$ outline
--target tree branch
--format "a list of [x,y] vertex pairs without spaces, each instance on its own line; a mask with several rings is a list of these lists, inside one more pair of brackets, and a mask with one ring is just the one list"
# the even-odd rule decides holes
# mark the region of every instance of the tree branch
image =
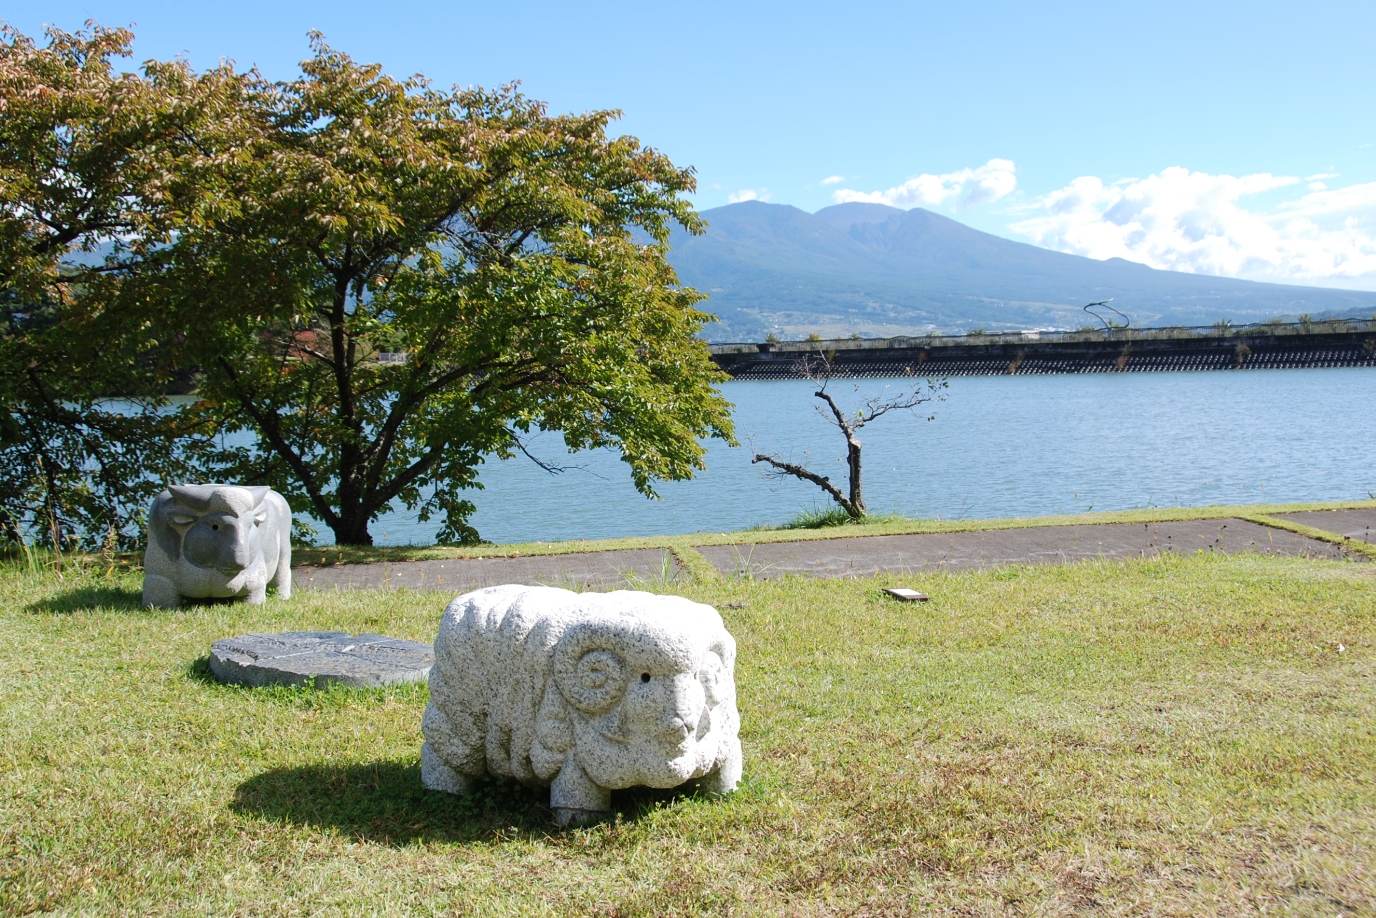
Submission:
[[777,469],[779,474],[787,474],[816,484],[828,493],[835,501],[849,512],[851,512],[851,501],[826,477],[820,476],[796,464],[788,463],[764,454],[756,454],[752,460],[752,464],[763,462],[767,463]]
[[523,441],[514,430],[508,429],[508,436],[521,452],[541,469],[553,475],[567,471],[576,466],[556,466],[539,459],[530,452]]
[[829,407],[835,418],[835,422],[841,429],[848,439],[852,437],[855,425],[852,424],[824,387],[813,394],[825,402]]
[[868,414],[861,412],[853,426],[857,429],[893,410],[910,410],[931,400],[915,391],[911,394],[887,401],[876,399],[867,400]]
[[275,412],[260,410],[253,402],[250,393],[242,391],[239,374],[230,361],[222,356],[217,359],[231,381],[240,392],[239,402],[261,428],[275,451],[282,457],[298,476],[322,521],[332,527],[339,519],[322,494],[311,469],[297,452],[292,449],[281,432],[280,420]]

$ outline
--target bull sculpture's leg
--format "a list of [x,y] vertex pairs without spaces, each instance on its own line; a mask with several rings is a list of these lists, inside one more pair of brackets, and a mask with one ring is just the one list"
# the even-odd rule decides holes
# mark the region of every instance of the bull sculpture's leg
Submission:
[[699,790],[710,796],[723,796],[734,791],[741,777],[743,768],[743,756],[739,740],[733,740],[727,758],[716,770],[701,778],[698,782]]
[[286,600],[291,598],[293,583],[291,573],[291,551],[288,538],[285,534],[282,539],[283,543],[277,567],[272,581],[272,585],[280,599]]
[[172,609],[180,606],[182,597],[174,582],[169,578],[155,574],[145,574],[142,598],[142,606],[147,607],[154,607]]
[[564,766],[553,782],[550,789],[550,805],[555,815],[557,823],[562,827],[581,827],[600,821],[611,809],[611,791],[595,784],[577,762],[571,753]]
[[264,561],[260,559],[252,569],[250,583],[246,596],[246,603],[251,604],[264,604],[266,600],[266,591],[268,584],[266,565]]
[[467,795],[471,790],[471,781],[444,762],[427,742],[422,744],[421,755],[421,781],[424,788],[458,795]]

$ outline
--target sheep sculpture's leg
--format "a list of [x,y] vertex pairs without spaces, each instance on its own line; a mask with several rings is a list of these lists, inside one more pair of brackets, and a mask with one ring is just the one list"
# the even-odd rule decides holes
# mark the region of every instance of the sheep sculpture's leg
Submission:
[[611,791],[595,784],[571,754],[550,787],[550,805],[555,815],[557,823],[562,827],[581,827],[600,821],[611,810]]
[[467,795],[471,790],[471,781],[443,761],[427,742],[422,744],[421,755],[421,781],[425,788],[457,795]]
[[142,606],[147,607],[152,607],[172,609],[181,605],[182,597],[174,582],[169,578],[155,574],[145,574],[142,597]]
[[743,757],[741,748],[738,740],[733,740],[731,749],[725,761],[714,771],[698,780],[698,787],[702,792],[710,796],[723,796],[734,791],[741,777],[743,768]]

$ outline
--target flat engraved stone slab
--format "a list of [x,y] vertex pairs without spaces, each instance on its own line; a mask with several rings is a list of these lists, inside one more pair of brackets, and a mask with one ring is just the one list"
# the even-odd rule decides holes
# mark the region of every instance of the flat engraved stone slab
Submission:
[[333,681],[351,687],[374,687],[425,680],[433,663],[433,645],[372,634],[350,635],[346,632],[311,632],[274,634],[246,634],[216,641],[212,646],[209,661],[212,672],[222,682],[255,686],[274,684],[303,685],[313,678],[317,687],[325,687]]

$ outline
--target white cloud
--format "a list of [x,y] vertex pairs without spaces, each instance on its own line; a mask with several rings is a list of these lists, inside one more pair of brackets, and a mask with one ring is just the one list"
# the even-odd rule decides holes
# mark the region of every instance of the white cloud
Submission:
[[742,189],[728,195],[728,202],[732,204],[756,200],[768,202],[772,194],[765,190],[757,191],[753,189]]
[[840,189],[833,193],[833,198],[837,203],[858,202],[879,203],[907,209],[918,206],[938,206],[952,200],[957,209],[999,200],[1013,191],[1017,184],[1014,162],[1003,159],[992,159],[982,166],[939,175],[922,174],[886,191],[862,192],[850,189]]
[[1288,217],[1341,217],[1365,215],[1376,218],[1376,182],[1348,186],[1341,188],[1320,190],[1315,193],[1308,194],[1295,201],[1281,203],[1280,209]]
[[839,183],[845,181],[845,177],[840,175],[831,175],[821,181],[821,184],[826,185],[838,184]]
[[1328,189],[1326,183],[1319,181],[1311,181],[1307,187],[1313,191],[1320,191]]
[[1244,206],[1243,198],[1300,184],[1301,179],[1265,173],[1241,176],[1212,175],[1173,166],[1147,178],[1124,184],[1107,185],[1097,177],[1085,176],[1031,203],[1032,216],[1010,225],[1010,229],[1045,247],[1100,259],[1119,257],[1164,269],[1292,283],[1342,283],[1349,286],[1376,287],[1376,182],[1333,189],[1322,187],[1270,209]]
[[1334,172],[1325,172],[1307,176],[1303,179],[1308,182],[1339,177],[1339,174]]

